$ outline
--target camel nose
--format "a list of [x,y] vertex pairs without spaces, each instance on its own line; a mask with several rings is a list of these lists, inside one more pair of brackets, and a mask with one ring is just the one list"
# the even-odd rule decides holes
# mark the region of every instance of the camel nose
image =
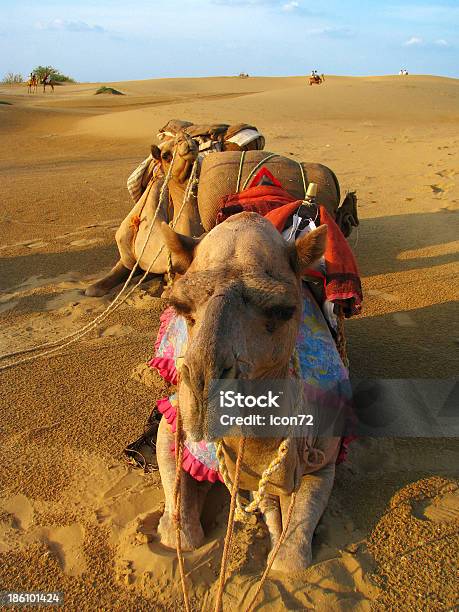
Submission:
[[213,363],[204,356],[202,359],[184,360],[181,367],[180,373],[182,381],[190,388],[199,404],[208,400],[207,395],[212,392],[212,385],[217,381],[223,379],[237,379],[240,373],[237,361],[234,355],[228,353],[225,358]]

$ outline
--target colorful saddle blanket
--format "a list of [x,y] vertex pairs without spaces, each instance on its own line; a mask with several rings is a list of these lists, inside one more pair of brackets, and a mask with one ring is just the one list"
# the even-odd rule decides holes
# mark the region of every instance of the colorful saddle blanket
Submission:
[[[303,299],[303,315],[296,345],[302,377],[306,383],[324,389],[332,388],[337,382],[348,381],[348,372],[342,362],[333,339],[320,309],[308,288],[304,284]],[[187,340],[187,329],[185,320],[170,307],[161,314],[161,323],[155,346],[155,355],[149,363],[150,367],[156,368],[162,377],[172,384],[177,384],[177,359],[185,355]],[[212,482],[222,480],[218,471],[218,462],[215,450],[215,444],[206,442],[194,442],[186,440],[185,445],[183,463],[183,468],[199,481],[208,480]],[[158,401],[157,408],[175,432],[177,398],[175,394]],[[344,461],[349,440],[344,438],[337,462]]]

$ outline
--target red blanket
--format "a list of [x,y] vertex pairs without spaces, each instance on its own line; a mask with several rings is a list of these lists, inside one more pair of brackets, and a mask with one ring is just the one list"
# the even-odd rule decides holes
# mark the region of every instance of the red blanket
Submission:
[[[326,269],[325,288],[326,299],[342,305],[345,316],[349,317],[360,313],[363,297],[359,274],[355,258],[341,230],[323,206],[319,206],[320,225],[326,224],[328,229],[325,256]],[[263,216],[271,221],[281,233],[284,229],[287,221],[297,209],[301,202],[297,201],[276,208]],[[315,270],[312,275],[318,276]]]
[[242,192],[228,195],[223,198],[220,210],[217,214],[217,224],[223,222],[229,217],[240,212],[255,212],[263,216],[274,209],[296,200],[281,187],[268,185],[258,185],[253,187],[250,187]]
[[[360,313],[363,297],[358,269],[353,253],[340,229],[324,207],[319,205],[320,224],[326,224],[328,228],[327,243],[325,254],[326,269],[325,288],[325,297],[329,300],[342,306],[345,316],[349,317]],[[284,229],[286,224],[300,205],[301,201],[296,200],[280,186],[274,185],[258,185],[250,187],[242,192],[226,196],[223,200],[221,208],[217,216],[217,224],[234,214],[245,211],[258,213],[270,220],[281,233]],[[313,270],[313,275],[317,276],[317,272]]]

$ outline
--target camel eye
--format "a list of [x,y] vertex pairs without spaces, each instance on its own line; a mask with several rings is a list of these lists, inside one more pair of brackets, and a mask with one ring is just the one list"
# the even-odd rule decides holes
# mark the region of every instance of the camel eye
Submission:
[[296,310],[296,306],[277,306],[265,310],[265,315],[267,319],[266,328],[269,333],[273,333],[278,327],[292,318]]
[[173,307],[177,314],[186,318],[190,318],[194,320],[191,314],[192,312],[191,306],[187,303],[184,302],[170,295],[169,300],[169,304]]
[[295,312],[296,308],[295,306],[275,306],[265,310],[265,315],[270,319],[280,321],[286,321],[290,320],[293,316]]
[[172,157],[172,153],[168,151],[164,151],[161,156],[163,160],[167,162],[171,161]]

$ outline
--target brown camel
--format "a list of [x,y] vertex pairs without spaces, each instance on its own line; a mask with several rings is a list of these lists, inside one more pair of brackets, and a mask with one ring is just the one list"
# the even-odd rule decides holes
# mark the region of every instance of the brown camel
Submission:
[[309,85],[311,86],[315,84],[315,85],[319,85],[325,82],[325,78],[323,74],[321,76],[317,75],[309,77]]
[[37,92],[38,84],[37,77],[33,74],[29,79],[27,83],[28,89],[28,93],[35,93]]
[[[217,226],[200,241],[176,233],[164,223],[163,230],[176,270],[184,275],[175,282],[169,293],[169,300],[176,310],[186,318],[188,329],[188,345],[183,360],[178,392],[180,411],[187,438],[195,441],[208,439],[207,393],[212,380],[225,378],[266,379],[282,379],[287,377],[302,314],[301,273],[324,253],[327,227],[323,226],[296,241],[294,245],[288,244],[267,220],[254,213],[240,213]],[[272,569],[288,572],[301,570],[311,564],[311,542],[314,531],[328,501],[333,483],[339,438],[309,440],[292,438],[292,452],[286,465],[270,480],[266,497],[261,505],[273,545],[278,541],[291,499],[292,492],[296,488],[296,500],[286,537]],[[158,530],[162,544],[175,547],[174,501],[175,459],[172,452],[173,434],[163,417],[158,431],[157,456],[165,497],[165,509]],[[208,485],[194,480],[189,474],[182,472],[181,536],[183,549],[190,550],[203,545],[204,536],[200,520]],[[239,487],[255,491],[258,479],[273,457],[281,440],[247,438]],[[237,438],[224,438],[225,460],[232,481],[234,478],[234,461],[239,443]],[[311,467],[307,458],[312,448],[323,450],[322,460]],[[294,472],[297,476],[296,484],[291,483]],[[316,321],[326,329],[325,321]]]
[[[186,235],[197,237],[214,226],[221,197],[235,191],[241,158],[241,150],[213,153],[205,157],[201,166],[198,190],[191,191],[189,200],[182,210],[184,194],[193,165],[199,153],[196,141],[185,132],[180,132],[176,139],[171,139],[163,143],[160,148],[153,144],[151,168],[156,163],[161,164],[161,173],[145,174],[152,177],[142,197],[122,223],[116,233],[116,239],[121,258],[109,274],[87,288],[86,296],[103,296],[119,284],[125,281],[137,260],[140,269],[157,274],[166,274],[168,258],[162,235],[158,228],[161,221],[178,221],[177,230]],[[343,221],[342,227],[346,236],[350,234],[352,227],[358,224],[355,195],[349,193],[341,207],[339,185],[336,177],[330,169],[320,164],[302,163],[307,183],[312,181],[318,184],[318,200],[335,217]],[[277,155],[266,161],[266,166],[285,184],[288,191],[300,200],[304,197],[304,187],[299,165],[291,159]],[[272,155],[268,152],[250,149],[248,144],[242,170],[242,180],[247,178],[251,170],[265,158]],[[173,159],[173,165],[162,205],[145,248],[143,248],[153,216],[157,210],[163,178],[168,172]],[[157,257],[153,265],[150,263]]]

